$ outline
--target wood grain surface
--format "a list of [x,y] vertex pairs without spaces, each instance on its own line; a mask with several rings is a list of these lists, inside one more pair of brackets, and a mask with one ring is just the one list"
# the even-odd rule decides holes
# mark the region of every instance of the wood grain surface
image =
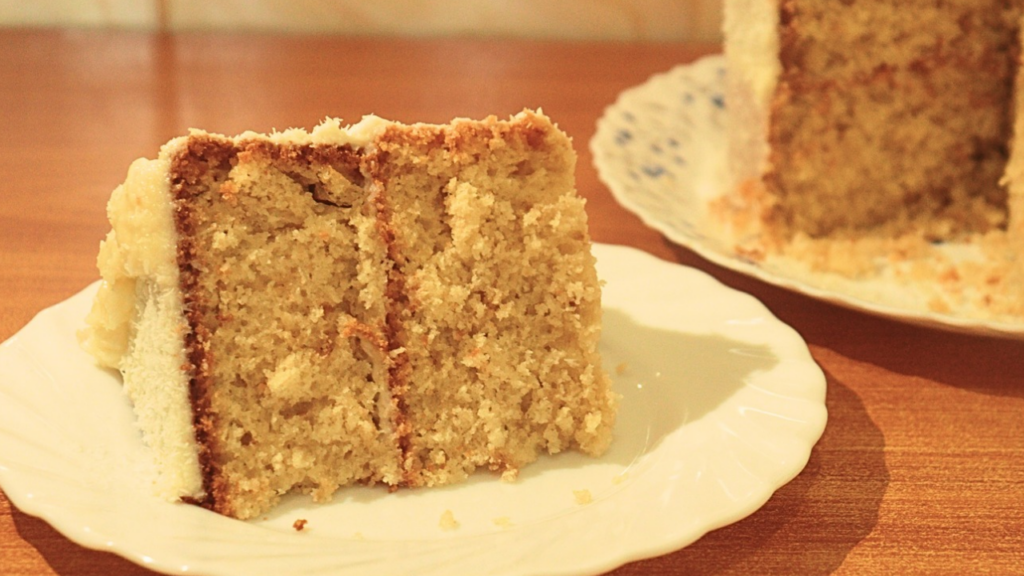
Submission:
[[[827,376],[829,423],[804,472],[778,491],[761,510],[674,553],[621,566],[616,575],[807,574],[1024,574],[1024,342],[958,335],[908,326],[824,304],[717,267],[672,244],[620,207],[597,178],[587,146],[603,109],[621,92],[655,73],[719,49],[713,45],[564,43],[505,41],[399,41],[251,35],[166,35],[126,32],[0,31],[0,341],[9,338],[41,309],[64,300],[98,277],[94,263],[99,241],[106,232],[105,202],[135,157],[154,155],[162,143],[194,126],[223,133],[314,125],[328,114],[354,122],[367,112],[402,121],[444,122],[456,116],[510,115],[526,107],[540,107],[574,138],[579,157],[578,188],[587,199],[594,240],[634,246],[667,260],[703,269],[730,286],[754,295],[802,335]],[[0,574],[108,575],[150,573],[114,555],[77,547],[44,522],[18,510],[0,493]]]

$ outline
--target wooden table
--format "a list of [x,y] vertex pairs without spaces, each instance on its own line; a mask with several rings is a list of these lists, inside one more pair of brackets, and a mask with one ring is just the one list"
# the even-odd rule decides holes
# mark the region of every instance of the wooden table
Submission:
[[[93,263],[99,241],[108,228],[103,206],[135,157],[154,155],[161,143],[193,126],[224,133],[313,125],[328,114],[354,121],[367,112],[402,121],[444,122],[455,116],[510,115],[525,107],[541,107],[574,138],[579,155],[578,188],[587,198],[594,240],[638,247],[659,257],[705,270],[731,287],[751,293],[802,334],[827,376],[829,423],[805,470],[751,517],[709,534],[684,550],[620,567],[614,574],[1024,574],[1024,342],[965,336],[908,326],[827,305],[722,269],[668,242],[618,205],[597,178],[587,146],[599,115],[621,90],[643,82],[649,75],[718,50],[714,45],[561,43],[505,41],[344,39],[212,34],[170,36],[141,33],[80,31],[46,32],[3,31],[0,42],[0,341],[11,336],[43,308],[62,301],[98,277]],[[20,512],[0,494],[0,574],[142,574],[148,571],[116,556],[78,547],[40,520]]]

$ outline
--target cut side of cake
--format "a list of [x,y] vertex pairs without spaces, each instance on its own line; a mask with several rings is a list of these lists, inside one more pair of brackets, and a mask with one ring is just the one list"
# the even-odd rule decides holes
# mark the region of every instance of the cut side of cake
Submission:
[[283,494],[298,489],[324,502],[342,485],[382,483],[394,487],[436,486],[460,481],[481,467],[510,476],[542,454],[572,449],[598,456],[609,446],[616,403],[597,351],[600,328],[600,290],[591,253],[584,202],[574,190],[575,157],[569,138],[542,115],[526,111],[508,120],[457,120],[447,125],[404,125],[369,116],[349,129],[330,119],[309,133],[301,130],[228,137],[196,131],[167,143],[156,160],[138,160],[112,197],[107,211],[113,228],[101,248],[99,264],[103,280],[82,341],[100,364],[120,370],[144,437],[158,458],[157,492],[166,498],[187,500],[236,518],[250,518],[269,509]]
[[786,238],[798,233],[819,237],[871,229],[894,235],[914,230],[936,239],[1005,227],[1007,218],[1006,190],[998,184],[1005,171],[1013,130],[1013,86],[1020,53],[1018,34],[1024,4],[1002,0],[894,3],[878,0],[838,3],[825,0],[730,0],[726,2],[725,35],[729,74],[727,99],[731,106],[730,153],[736,185],[762,186],[767,197],[766,226]]
[[1021,34],[1024,3],[1019,0],[973,0],[931,1],[725,0],[725,29],[728,193],[711,205],[714,215],[735,234],[737,252],[757,261],[778,256],[775,264],[829,283],[832,275],[857,280],[883,279],[927,288],[929,311],[1008,320],[1024,316],[1024,148],[1024,82],[1021,78]]

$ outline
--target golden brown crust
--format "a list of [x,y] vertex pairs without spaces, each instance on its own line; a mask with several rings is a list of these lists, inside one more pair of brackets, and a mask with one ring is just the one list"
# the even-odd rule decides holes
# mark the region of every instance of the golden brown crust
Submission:
[[198,288],[198,273],[194,239],[196,220],[190,201],[197,192],[197,186],[212,168],[229,166],[237,152],[229,142],[211,137],[190,137],[184,149],[172,159],[170,170],[171,195],[175,206],[174,219],[179,238],[177,258],[185,313],[189,328],[185,338],[185,346],[189,363],[189,396],[193,412],[193,424],[196,441],[199,448],[199,459],[205,497],[195,503],[221,513],[228,513],[230,503],[226,501],[224,488],[217,482],[219,468],[214,456],[216,452],[214,428],[216,424],[209,401],[211,355],[207,345],[209,335],[201,320],[201,312],[205,306],[202,293]]

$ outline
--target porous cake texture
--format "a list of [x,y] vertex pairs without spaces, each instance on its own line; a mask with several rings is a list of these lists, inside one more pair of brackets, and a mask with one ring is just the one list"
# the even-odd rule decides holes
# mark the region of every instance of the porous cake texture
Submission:
[[575,156],[569,138],[541,114],[525,111],[509,120],[457,120],[448,125],[403,125],[369,117],[349,129],[330,119],[314,130],[228,137],[197,131],[166,144],[157,160],[138,160],[111,199],[108,210],[113,229],[102,245],[99,264],[104,280],[89,318],[84,343],[101,364],[120,369],[145,438],[159,458],[158,493],[198,503],[228,516],[248,519],[269,509],[283,493],[300,489],[322,502],[343,485],[381,483],[394,487],[436,486],[459,481],[481,467],[511,476],[541,454],[573,449],[599,456],[609,445],[616,403],[597,351],[600,328],[600,296],[582,199],[574,191]]
[[[946,2],[833,2],[825,0],[733,0],[727,2],[726,49],[730,72],[729,101],[745,109],[761,128],[757,139],[767,144],[756,157],[737,150],[746,168],[743,178],[758,178],[774,203],[768,217],[771,225],[788,234],[799,230],[817,238],[840,231],[890,226],[894,232],[920,228],[937,238],[1006,225],[1006,192],[998,183],[1004,172],[1012,129],[1012,90],[1019,52],[1017,39],[1022,3],[999,0],[966,0]],[[736,146],[750,146],[741,139],[733,139]],[[750,131],[750,126],[735,125],[736,130]]]
[[[1021,89],[1014,87],[1020,69],[1022,0],[969,0],[892,2],[887,0],[725,0],[729,163],[734,202],[758,212],[762,248],[812,252],[816,258],[837,247],[818,240],[857,242],[869,236],[875,248],[881,238],[895,241],[888,255],[877,251],[848,254],[846,260],[899,257],[916,238],[915,250],[924,250],[929,242],[985,238],[997,244],[1021,226],[1021,169],[1007,166],[1012,154],[1021,155],[1014,129]],[[1002,269],[989,271],[1005,283],[1008,258],[1000,255]]]

